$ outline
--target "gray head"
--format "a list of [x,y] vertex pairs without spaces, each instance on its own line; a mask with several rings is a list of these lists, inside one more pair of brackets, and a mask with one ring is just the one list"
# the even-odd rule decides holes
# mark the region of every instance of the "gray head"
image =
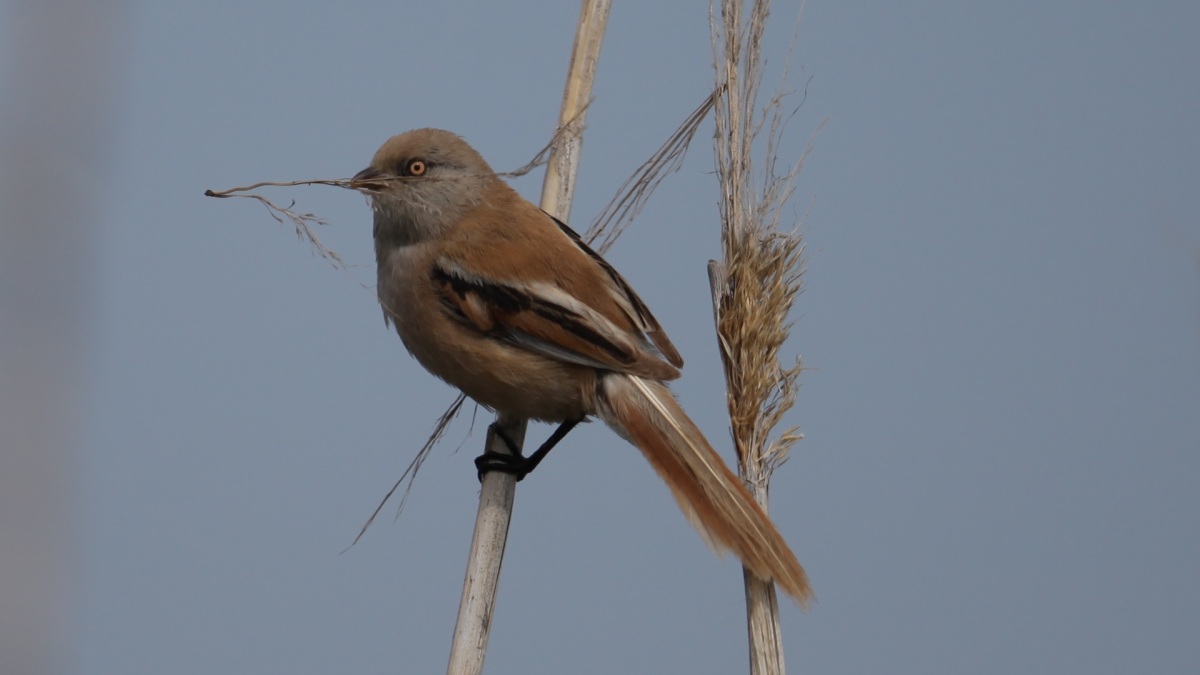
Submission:
[[487,189],[499,180],[482,156],[457,135],[443,130],[426,128],[410,131],[390,138],[375,154],[369,166],[352,179],[351,186],[370,196],[375,216],[375,236],[378,243],[385,240],[400,245],[417,242],[437,234],[480,202]]

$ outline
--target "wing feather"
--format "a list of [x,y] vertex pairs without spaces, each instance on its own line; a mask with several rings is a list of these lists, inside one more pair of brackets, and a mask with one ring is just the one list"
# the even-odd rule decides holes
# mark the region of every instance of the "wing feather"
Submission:
[[585,253],[604,270],[614,284],[609,293],[627,315],[646,335],[663,356],[676,368],[683,367],[683,360],[652,313],[624,278],[601,256],[589,247],[578,234],[563,222],[547,213],[561,231],[569,237],[577,247]]
[[678,370],[649,354],[635,342],[637,338],[559,287],[543,282],[521,283],[504,283],[474,275],[444,257],[434,264],[432,279],[441,296],[443,306],[458,320],[484,333],[557,360],[660,379],[672,379],[678,376]]

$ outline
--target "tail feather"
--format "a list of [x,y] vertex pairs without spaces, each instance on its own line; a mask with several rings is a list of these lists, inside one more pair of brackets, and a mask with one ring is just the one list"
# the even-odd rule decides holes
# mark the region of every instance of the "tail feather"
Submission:
[[599,416],[617,432],[638,447],[670,489],[684,514],[710,546],[719,553],[730,550],[758,577],[774,581],[804,607],[812,597],[805,572],[779,533],[738,477],[734,475],[684,412],[666,386],[659,382],[631,375],[606,374],[600,382]]

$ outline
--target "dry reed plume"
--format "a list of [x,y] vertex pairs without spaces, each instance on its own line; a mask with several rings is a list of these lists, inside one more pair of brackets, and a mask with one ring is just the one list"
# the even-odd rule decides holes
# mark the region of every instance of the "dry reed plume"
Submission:
[[[801,365],[799,358],[785,366],[781,353],[791,329],[789,314],[802,285],[804,242],[797,230],[779,228],[783,209],[792,196],[807,150],[783,171],[777,163],[783,131],[792,113],[785,114],[781,92],[760,108],[757,100],[763,75],[762,40],[770,9],[770,0],[754,0],[747,11],[740,0],[722,0],[718,13],[715,1],[710,9],[715,73],[720,95],[716,99],[715,159],[720,189],[719,209],[722,225],[722,261],[709,263],[719,347],[727,385],[727,404],[740,473],[765,509],[770,476],[802,434],[790,427],[772,438],[776,426],[795,402]],[[778,606],[774,585],[746,572],[747,619],[749,627],[751,672],[755,675],[784,673]],[[762,148],[761,159],[755,161],[755,147]]]

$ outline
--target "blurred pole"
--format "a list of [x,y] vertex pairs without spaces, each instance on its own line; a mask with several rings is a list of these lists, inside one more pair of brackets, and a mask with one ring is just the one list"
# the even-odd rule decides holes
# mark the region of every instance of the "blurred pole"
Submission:
[[119,48],[123,42],[127,15],[122,4],[25,0],[0,4],[0,494],[0,674],[39,675],[62,672],[71,667],[69,630],[74,622],[79,547],[76,542],[78,461],[77,452],[83,377],[90,325],[95,318],[96,220],[107,181]]

